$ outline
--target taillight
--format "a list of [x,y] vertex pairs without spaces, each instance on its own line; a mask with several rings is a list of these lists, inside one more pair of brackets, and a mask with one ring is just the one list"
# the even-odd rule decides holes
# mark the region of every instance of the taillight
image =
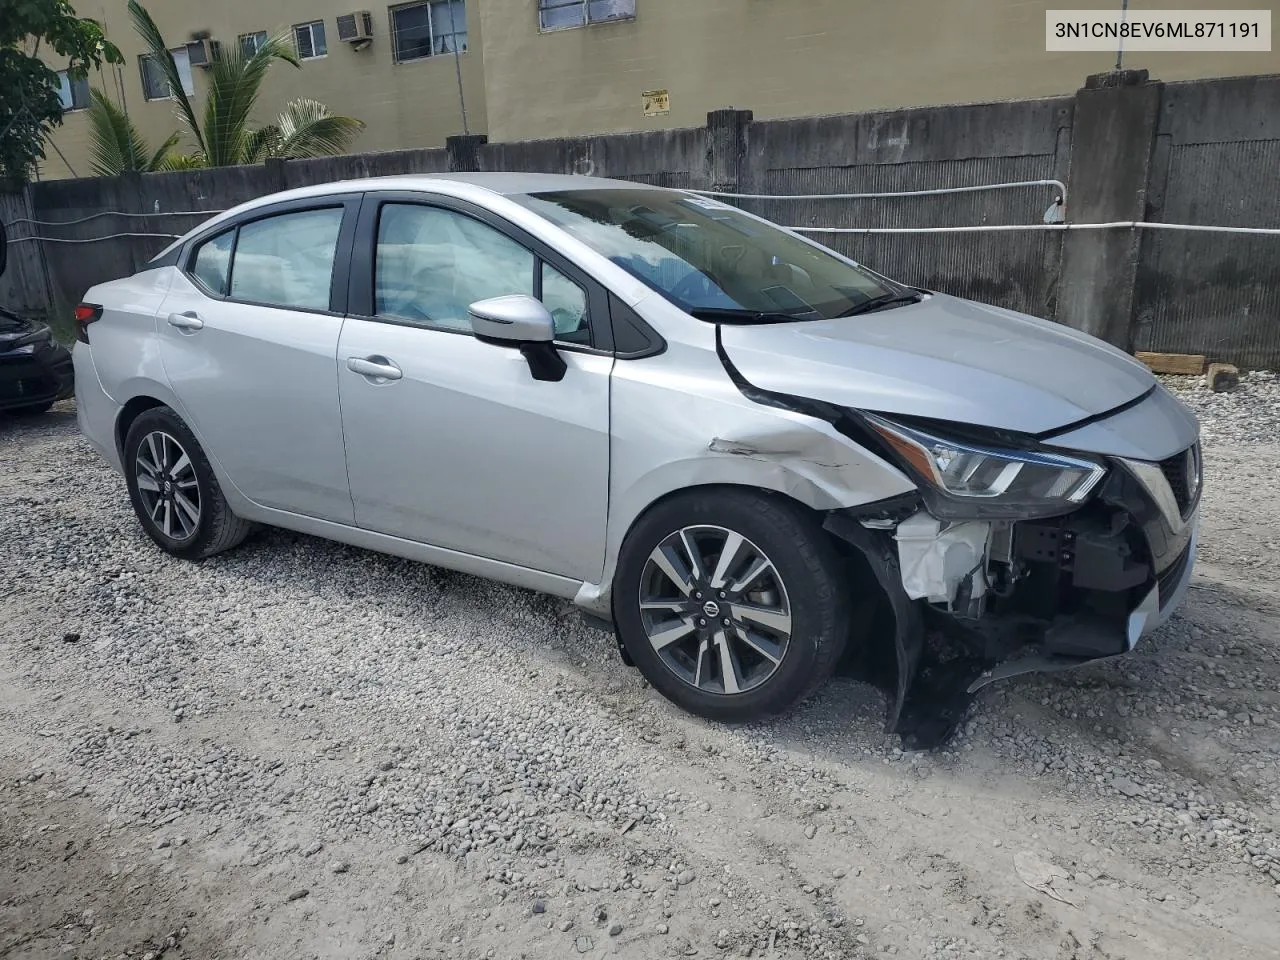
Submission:
[[76,339],[83,343],[89,343],[88,326],[100,318],[103,311],[102,306],[93,304],[81,303],[74,308],[74,316],[76,323]]

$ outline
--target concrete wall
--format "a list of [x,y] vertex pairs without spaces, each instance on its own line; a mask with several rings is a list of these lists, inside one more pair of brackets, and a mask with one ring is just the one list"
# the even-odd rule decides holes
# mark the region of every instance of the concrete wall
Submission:
[[[763,123],[751,126],[743,192],[776,195],[898,192],[995,183],[1068,178],[1073,98],[1042,99]],[[1061,235],[1045,233],[815,235],[817,239],[862,262],[907,281],[1051,318],[1055,316]],[[967,224],[1021,224],[1038,222],[1057,194],[1056,188],[1040,186],[1001,191],[925,197],[866,200],[748,201],[746,207],[772,220],[799,227],[931,227]]]
[[[759,120],[896,108],[1072,94],[1083,76],[1113,68],[1114,52],[1052,53],[1045,52],[1045,12],[1065,4],[1043,0],[636,0],[636,19],[543,33],[538,30],[538,0],[484,0],[478,11],[485,35],[485,82],[490,140],[506,141],[698,125],[709,111],[727,107],[750,108]],[[1124,63],[1168,80],[1280,72],[1280,48],[1268,53],[1127,53]],[[1234,0],[1131,0],[1130,9],[1237,9]],[[668,89],[671,114],[646,118],[642,111],[642,92]]]
[[[411,150],[183,173],[40,183],[30,190],[32,207],[43,221],[72,221],[96,212],[125,211],[148,215],[127,221],[103,218],[62,228],[44,227],[47,236],[86,239],[121,231],[182,233],[194,220],[162,215],[171,211],[216,210],[286,187],[368,175],[451,170],[530,170],[610,176],[675,187],[786,195],[897,191],[1051,178],[1068,183],[1067,219],[1077,223],[1141,220],[1280,228],[1280,76],[1161,84],[1136,71],[1095,77],[1073,96],[794,120],[754,121],[747,111],[714,111],[704,126],[609,136],[485,144],[482,138],[451,138],[445,149]],[[1121,230],[1101,231],[857,235],[818,235],[827,243],[891,277],[1042,316],[1096,333],[1125,348],[1196,352],[1251,366],[1280,367],[1280,237]],[[1039,223],[1057,191],[1043,185],[1010,190],[938,197],[870,200],[745,200],[746,208],[793,227],[913,227]],[[166,244],[163,238],[130,238],[83,245],[44,244],[45,263],[57,310],[66,312],[91,284],[131,272]],[[30,300],[45,298],[40,271],[30,271]]]
[[[176,46],[189,40],[193,31],[206,30],[223,43],[237,44],[239,35],[264,30],[271,34],[290,30],[293,24],[324,20],[328,51],[326,57],[302,61],[300,70],[280,62],[272,67],[258,104],[254,119],[265,123],[293,99],[305,97],[322,101],[334,112],[363,120],[367,127],[353,146],[360,152],[443,146],[447,136],[463,132],[454,58],[448,54],[397,64],[393,60],[388,6],[369,6],[347,0],[276,0],[268,4],[243,0],[143,0],[169,44]],[[77,13],[103,21],[108,34],[126,56],[125,66],[94,73],[90,82],[124,104],[149,143],[156,146],[179,128],[171,101],[144,101],[138,57],[145,51],[129,20],[126,0],[76,0]],[[486,130],[482,22],[475,14],[476,0],[466,3],[470,49],[460,56],[469,127],[474,133]],[[78,176],[89,176],[87,115],[83,110],[69,113],[52,139]],[[358,52],[337,39],[336,17],[356,9],[372,9],[374,41],[371,47]],[[50,149],[40,177],[47,179],[73,176],[57,150]],[[197,114],[202,108],[206,74],[194,68]],[[58,70],[66,65],[49,59],[50,66]]]
[[479,150],[480,169],[564,173],[625,179],[680,189],[705,189],[711,186],[708,169],[709,137],[704,127],[651,133],[487,144]]

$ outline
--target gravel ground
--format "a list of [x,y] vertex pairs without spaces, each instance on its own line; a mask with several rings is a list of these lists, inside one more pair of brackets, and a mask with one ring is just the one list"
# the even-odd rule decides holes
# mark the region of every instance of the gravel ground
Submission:
[[1280,380],[1253,374],[1232,394],[1211,394],[1196,380],[1169,381],[1204,419],[1206,478],[1201,562],[1182,613],[1129,658],[1065,674],[1020,678],[989,688],[946,751],[904,755],[879,727],[884,705],[876,691],[843,678],[779,721],[730,729],[679,713],[619,662],[611,641],[557,600],[285,532],[265,531],[237,551],[194,566],[164,557],[137,528],[120,482],[78,436],[69,403],[38,420],[0,422],[0,957],[359,958],[773,957],[1052,958],[1276,957],[1280,935],[1280,540]]

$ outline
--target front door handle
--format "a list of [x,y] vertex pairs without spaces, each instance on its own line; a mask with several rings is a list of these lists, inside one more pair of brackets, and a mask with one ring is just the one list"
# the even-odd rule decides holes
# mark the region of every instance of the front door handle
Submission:
[[381,381],[400,380],[403,375],[401,369],[384,357],[377,356],[368,358],[354,357],[348,357],[347,362],[348,369],[360,375],[375,381]]
[[172,313],[168,316],[167,321],[170,325],[178,329],[194,331],[203,328],[204,324],[198,315],[193,311],[187,311],[180,313]]

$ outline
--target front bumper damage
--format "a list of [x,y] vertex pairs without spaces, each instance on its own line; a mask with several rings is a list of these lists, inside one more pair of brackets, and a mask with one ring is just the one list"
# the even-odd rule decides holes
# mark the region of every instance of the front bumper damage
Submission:
[[[1198,443],[1159,464],[1112,458],[1107,479],[1087,504],[1068,514],[1048,519],[1013,521],[940,521],[911,499],[828,514],[826,529],[862,553],[885,593],[893,616],[896,677],[883,679],[889,703],[886,727],[911,748],[928,749],[945,741],[963,719],[971,699],[989,683],[1026,673],[1069,669],[1124,654],[1170,617],[1187,589],[1195,559],[1201,470]],[[931,630],[949,639],[962,653],[945,661],[932,656],[926,638]]]

